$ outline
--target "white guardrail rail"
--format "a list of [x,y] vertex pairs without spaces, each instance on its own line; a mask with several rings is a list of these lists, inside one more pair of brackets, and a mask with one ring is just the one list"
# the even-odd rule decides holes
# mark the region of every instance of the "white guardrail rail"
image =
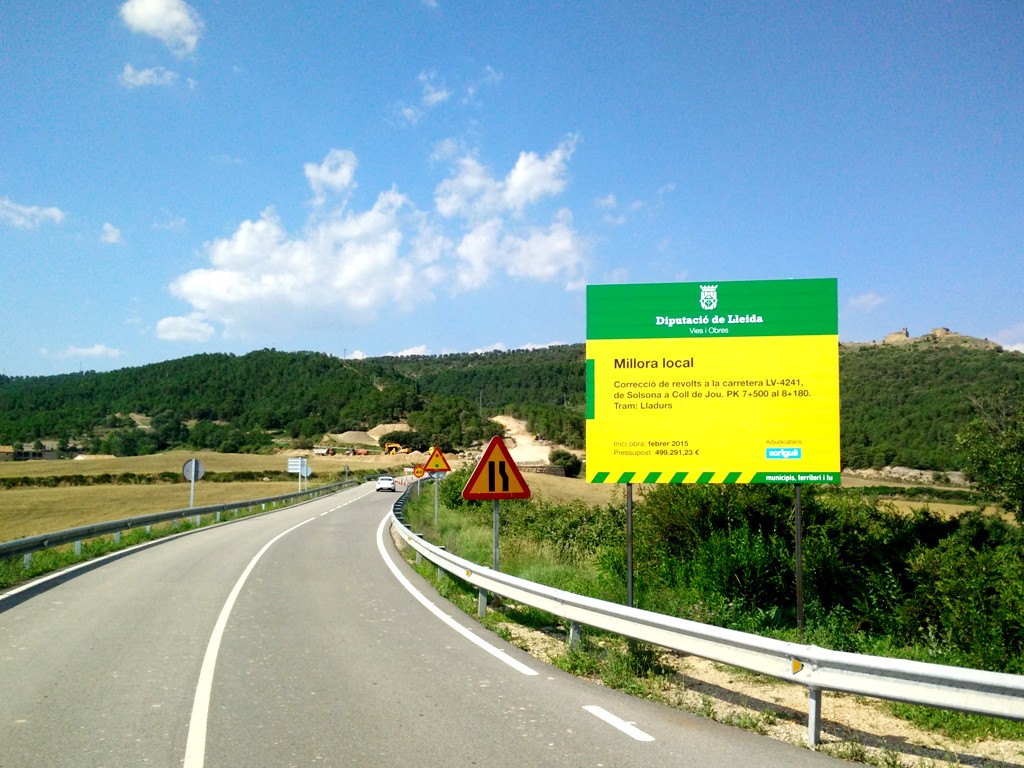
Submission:
[[769,676],[806,687],[809,693],[807,742],[811,747],[820,743],[822,691],[828,690],[1024,721],[1024,676],[829,650],[815,646],[791,643],[677,618],[574,594],[514,577],[458,557],[425,541],[406,526],[403,515],[406,494],[395,503],[392,513],[393,523],[403,541],[439,568],[477,588],[558,616],[565,620]]

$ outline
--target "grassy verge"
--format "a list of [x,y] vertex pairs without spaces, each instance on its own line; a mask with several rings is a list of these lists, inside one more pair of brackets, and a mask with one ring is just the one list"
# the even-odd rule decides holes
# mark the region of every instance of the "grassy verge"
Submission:
[[[119,535],[109,535],[82,541],[79,553],[73,544],[50,548],[32,554],[27,567],[23,558],[19,557],[0,561],[0,589],[8,588],[58,570],[141,544],[193,529],[214,524],[217,520],[216,513],[200,516],[197,526],[193,517],[177,521],[154,525],[149,528],[137,528],[126,531]],[[266,506],[258,505],[251,508],[242,507],[238,509],[221,513],[220,518],[222,522],[262,513],[286,505],[285,501]]]

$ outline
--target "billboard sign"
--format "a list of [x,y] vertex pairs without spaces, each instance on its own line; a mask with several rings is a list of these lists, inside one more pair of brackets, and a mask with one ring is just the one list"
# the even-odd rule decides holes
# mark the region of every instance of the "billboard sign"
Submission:
[[838,483],[840,474],[837,280],[831,279],[615,285],[592,285],[587,287],[587,480],[604,483]]

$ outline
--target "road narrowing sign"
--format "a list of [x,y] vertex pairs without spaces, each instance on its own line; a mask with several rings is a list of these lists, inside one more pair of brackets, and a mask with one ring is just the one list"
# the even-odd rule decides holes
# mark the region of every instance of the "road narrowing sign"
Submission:
[[484,500],[525,499],[530,497],[530,490],[501,437],[494,436],[486,448],[474,471],[462,492],[463,498],[467,500]]

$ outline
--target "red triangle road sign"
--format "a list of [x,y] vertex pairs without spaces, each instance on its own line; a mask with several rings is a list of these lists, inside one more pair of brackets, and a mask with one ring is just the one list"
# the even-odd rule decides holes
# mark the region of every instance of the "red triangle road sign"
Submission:
[[425,472],[448,472],[452,471],[450,466],[439,447],[434,447],[427,461],[423,466]]
[[474,471],[462,492],[463,499],[470,500],[526,499],[530,497],[530,490],[501,437],[495,435],[489,443]]

